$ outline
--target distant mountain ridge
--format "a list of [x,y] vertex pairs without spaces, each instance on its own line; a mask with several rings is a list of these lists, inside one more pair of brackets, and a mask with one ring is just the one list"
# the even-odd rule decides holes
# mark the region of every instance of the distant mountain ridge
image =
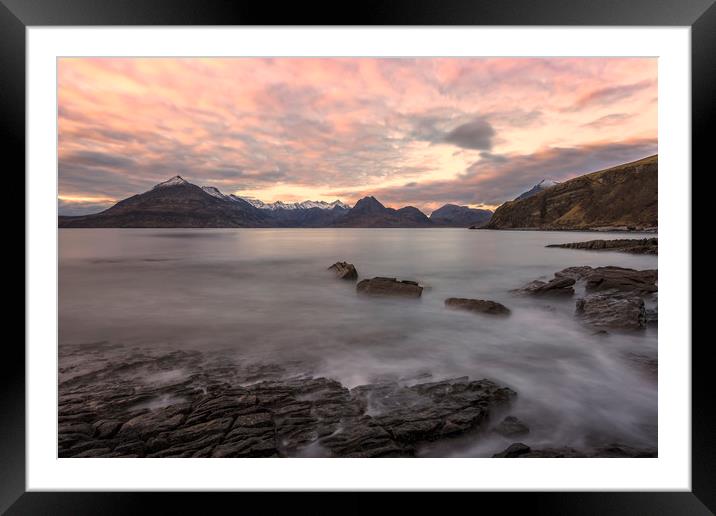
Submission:
[[[399,209],[387,208],[373,197],[366,197],[360,200],[352,207],[338,200],[332,202],[318,201],[305,201],[298,203],[264,203],[256,199],[247,199],[231,194],[223,194],[218,188],[211,186],[198,187],[179,176],[175,176],[143,193],[132,196],[99,213],[80,216],[58,216],[58,227],[97,227],[176,228],[247,227],[399,227],[470,226],[462,221],[467,207],[443,210],[443,216],[437,223],[415,207],[407,206]],[[449,214],[454,212],[456,216],[452,220]]]
[[479,226],[484,225],[491,219],[493,212],[490,210],[470,208],[466,206],[460,206],[452,204],[447,204],[431,213],[430,219],[434,224],[442,226],[462,227]]
[[616,228],[625,229],[646,229],[658,227],[658,154],[643,159],[580,176],[552,186],[525,198],[506,202],[496,210],[486,228],[491,229],[518,229],[575,230]]
[[335,223],[337,226],[346,227],[428,227],[433,224],[428,217],[415,207],[409,206],[396,210],[392,208],[387,208],[374,197],[370,196],[361,199],[356,203],[352,209],[347,212],[345,216]]

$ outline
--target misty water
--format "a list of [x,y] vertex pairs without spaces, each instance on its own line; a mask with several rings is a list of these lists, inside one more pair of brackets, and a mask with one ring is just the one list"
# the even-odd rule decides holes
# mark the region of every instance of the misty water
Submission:
[[[131,348],[213,350],[244,362],[301,364],[310,375],[331,377],[350,387],[385,379],[448,378],[465,375],[473,379],[488,378],[519,393],[510,413],[527,422],[532,432],[520,440],[534,447],[585,446],[595,442],[655,447],[657,443],[657,382],[632,357],[657,358],[657,331],[654,325],[641,332],[600,334],[581,325],[574,315],[574,300],[517,296],[510,291],[536,279],[547,279],[564,267],[614,265],[638,269],[657,268],[657,257],[612,252],[546,248],[547,244],[606,238],[624,238],[624,234],[442,229],[61,229],[59,245],[59,326],[60,368],[63,364],[62,346],[98,344],[98,353],[110,353],[115,361]],[[419,300],[366,298],[356,295],[355,284],[335,279],[326,267],[343,259],[356,265],[360,278],[386,276],[419,281],[426,288]],[[500,436],[466,438],[442,447],[425,448],[425,455],[489,456],[512,442]],[[503,303],[513,311],[506,318],[449,310],[443,306],[447,297],[490,299]],[[183,375],[186,371],[167,371],[168,375]],[[158,377],[141,381],[164,381]]]

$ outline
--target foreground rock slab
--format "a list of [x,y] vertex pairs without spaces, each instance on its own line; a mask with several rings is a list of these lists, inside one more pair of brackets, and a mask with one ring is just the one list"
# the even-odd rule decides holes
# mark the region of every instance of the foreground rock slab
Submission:
[[404,280],[398,280],[395,278],[379,277],[375,277],[371,279],[365,279],[359,282],[356,287],[358,293],[377,296],[386,296],[409,297],[416,298],[422,296],[423,287],[414,281]]
[[[477,439],[495,412],[505,410],[516,396],[514,391],[488,380],[474,380],[464,377],[408,385],[400,382],[386,382],[364,385],[349,389],[334,379],[306,376],[301,365],[291,370],[269,364],[245,364],[229,361],[223,352],[210,357],[198,352],[149,353],[142,352],[123,360],[110,360],[74,375],[69,368],[61,373],[59,389],[59,420],[58,451],[60,457],[382,457],[415,456],[423,444],[475,433]],[[145,383],[137,379],[158,376],[176,379],[156,384]],[[86,350],[78,350],[74,357],[86,356]],[[180,370],[182,375],[169,375]]]
[[636,297],[617,297],[606,295],[591,295],[583,298],[576,301],[576,313],[588,325],[599,328],[611,328],[633,330],[638,330],[646,327],[646,311],[643,299]]
[[582,242],[578,242],[559,244],[552,244],[545,246],[549,248],[562,248],[592,250],[604,250],[625,252],[635,254],[639,254],[658,255],[658,238],[646,238],[644,239],[625,239],[603,240],[593,240]]
[[486,300],[459,298],[449,298],[445,300],[445,306],[454,309],[462,310],[493,315],[506,315],[510,314],[510,310],[502,304],[491,300]]
[[327,269],[334,272],[337,278],[350,281],[354,281],[357,280],[358,276],[357,270],[353,264],[345,262],[336,262],[331,266]]

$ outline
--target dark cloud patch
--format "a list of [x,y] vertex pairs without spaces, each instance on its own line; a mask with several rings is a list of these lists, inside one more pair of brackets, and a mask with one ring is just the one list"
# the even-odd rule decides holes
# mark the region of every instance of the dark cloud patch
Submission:
[[505,163],[509,161],[507,157],[503,155],[496,154],[486,151],[480,152],[480,157],[484,160],[489,161],[496,164],[501,163]]
[[566,111],[577,111],[588,107],[604,105],[608,105],[620,100],[627,98],[640,91],[649,88],[653,85],[653,81],[649,80],[646,80],[630,84],[605,87],[594,90],[584,95],[577,100],[573,106],[566,108]]
[[448,133],[444,138],[446,142],[451,143],[463,148],[478,150],[490,150],[492,147],[492,140],[495,135],[495,132],[491,124],[484,118],[477,118],[477,119],[457,127]]
[[413,115],[409,120],[410,128],[406,133],[408,139],[430,142],[434,144],[447,143],[452,144],[464,149],[481,150],[491,150],[496,133],[492,125],[486,117],[445,109],[419,115]]

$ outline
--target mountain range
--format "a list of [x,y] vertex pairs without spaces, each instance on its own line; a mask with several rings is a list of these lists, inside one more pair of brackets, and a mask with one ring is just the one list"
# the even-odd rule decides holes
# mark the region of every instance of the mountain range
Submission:
[[399,209],[387,208],[372,196],[361,199],[352,207],[338,200],[332,202],[318,201],[307,201],[295,203],[286,203],[279,201],[272,203],[225,194],[213,186],[199,187],[178,176],[158,184],[146,192],[132,196],[97,214],[78,216],[59,216],[58,227],[153,227],[157,228],[266,227],[425,227],[443,226],[466,227],[487,222],[492,214],[491,210],[477,210],[464,206],[446,205],[432,213],[429,217],[415,207],[407,206]]
[[612,228],[641,229],[657,228],[658,224],[658,154],[643,159],[581,176],[551,186],[526,197],[521,196],[499,206],[485,227],[489,229],[522,229],[575,230]]
[[654,228],[658,226],[658,154],[640,160],[584,175],[562,182],[544,180],[516,198],[501,205],[495,212],[449,204],[433,211],[429,217],[412,205],[396,209],[386,207],[373,196],[363,197],[352,207],[338,200],[332,202],[316,201],[265,203],[259,200],[224,194],[212,186],[199,187],[177,176],[159,184],[146,192],[132,196],[99,213],[80,216],[58,216],[58,227],[147,227],[166,228],[273,227],[372,227],[376,228],[421,227],[483,227],[489,229],[540,229],[551,230],[620,228],[631,229]]

